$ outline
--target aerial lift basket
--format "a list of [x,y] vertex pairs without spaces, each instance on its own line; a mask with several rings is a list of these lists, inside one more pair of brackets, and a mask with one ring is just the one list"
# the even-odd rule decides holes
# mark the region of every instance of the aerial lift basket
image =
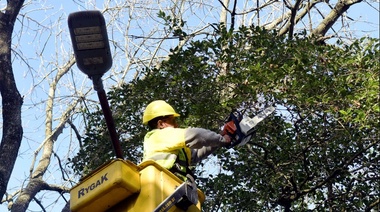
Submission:
[[70,202],[70,207],[72,212],[88,212],[105,211],[119,202],[140,191],[139,167],[131,162],[119,159],[115,159],[103,165],[87,176],[77,185],[71,189],[70,194],[71,197]]

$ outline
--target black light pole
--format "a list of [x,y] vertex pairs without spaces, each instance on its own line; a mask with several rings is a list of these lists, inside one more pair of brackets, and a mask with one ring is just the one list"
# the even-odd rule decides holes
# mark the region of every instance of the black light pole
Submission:
[[103,85],[101,77],[112,67],[112,60],[106,27],[105,20],[100,11],[93,11],[83,11],[71,13],[68,18],[68,23],[76,61],[78,68],[84,73],[88,75],[93,82],[94,89],[97,91],[98,96],[105,118],[108,129],[110,134],[113,147],[117,158],[123,159],[123,156],[119,140],[112,115]]

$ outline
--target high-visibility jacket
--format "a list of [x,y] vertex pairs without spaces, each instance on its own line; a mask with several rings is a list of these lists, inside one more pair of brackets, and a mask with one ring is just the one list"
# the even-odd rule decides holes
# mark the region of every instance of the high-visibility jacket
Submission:
[[163,129],[156,129],[151,131],[147,133],[144,139],[144,156],[143,161],[148,160],[153,160],[165,168],[172,169],[176,164],[176,169],[182,173],[182,175],[186,175],[188,171],[188,167],[191,163],[191,152],[190,148],[186,147],[185,140],[185,129],[168,127]]
[[227,144],[223,136],[212,131],[201,128],[178,128],[169,127],[162,129],[155,129],[147,133],[144,139],[144,152],[143,161],[149,160],[153,160],[165,168],[174,172],[181,172],[181,175],[192,174],[189,170],[189,166],[198,162],[210,154],[219,147],[225,146]]

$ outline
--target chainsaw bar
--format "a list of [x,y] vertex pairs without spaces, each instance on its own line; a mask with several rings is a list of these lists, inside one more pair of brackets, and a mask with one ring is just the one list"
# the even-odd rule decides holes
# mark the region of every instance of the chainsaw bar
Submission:
[[254,117],[253,118],[247,117],[243,118],[240,122],[239,124],[242,132],[243,133],[248,136],[249,135],[254,131],[254,127],[263,120],[275,111],[275,107],[271,106],[265,109]]

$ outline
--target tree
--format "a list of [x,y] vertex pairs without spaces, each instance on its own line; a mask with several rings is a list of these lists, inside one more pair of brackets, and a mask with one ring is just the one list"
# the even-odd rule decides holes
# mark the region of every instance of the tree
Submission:
[[[207,176],[200,182],[209,200],[206,205],[206,211],[236,211],[277,210],[282,207],[285,211],[296,210],[306,210],[311,207],[318,211],[335,210],[348,210],[369,211],[375,207],[379,207],[378,188],[378,172],[380,168],[376,162],[380,157],[378,149],[379,123],[376,115],[379,111],[379,75],[378,70],[379,40],[365,39],[355,41],[350,45],[321,45],[301,34],[290,40],[275,32],[271,32],[255,27],[247,28],[242,26],[236,33],[230,33],[222,27],[215,33],[215,37],[192,43],[182,49],[177,50],[156,70],[146,69],[146,77],[112,90],[109,95],[116,114],[119,132],[130,135],[129,145],[135,145],[135,148],[127,147],[126,151],[141,148],[142,133],[146,131],[141,128],[141,113],[136,113],[143,104],[153,99],[167,99],[180,110],[181,120],[185,125],[206,127],[217,130],[222,124],[226,114],[233,109],[242,110],[251,115],[265,105],[275,103],[280,111],[266,122],[265,126],[260,127],[255,137],[246,147],[232,151],[220,151],[218,155],[221,169],[219,173],[211,177]],[[92,127],[87,130],[91,142],[85,145],[93,150],[84,161],[79,154],[75,159],[75,168],[80,172],[84,167],[92,169],[101,164],[92,164],[91,158],[98,154],[94,149],[103,149],[96,132],[99,130]],[[220,61],[232,64],[228,73],[221,76],[222,68],[218,66]],[[103,121],[98,118],[98,113],[89,114],[95,121],[93,126],[101,126]],[[233,96],[226,99],[224,94],[226,85],[231,85]],[[225,48],[227,42],[232,45]]]
[[0,89],[2,100],[2,109],[3,131],[0,146],[0,197],[4,196],[17,156],[19,148],[21,143],[23,131],[21,124],[21,114],[22,98],[16,86],[16,85],[13,73],[11,57],[11,45],[12,35],[16,18],[23,4],[23,0],[15,1],[8,2],[7,6],[4,11],[0,13]]
[[[85,79],[81,82],[82,77],[75,68],[67,32],[67,13],[83,9],[101,9],[106,17],[115,65],[104,80],[108,88],[111,84],[124,87],[125,82],[150,76],[144,70],[155,72],[168,54],[174,54],[169,49],[180,50],[185,44],[212,36],[216,22],[223,21],[231,30],[243,25],[249,26],[253,23],[258,26],[264,26],[268,29],[276,29],[290,38],[303,29],[325,41],[332,35],[345,41],[350,41],[353,36],[347,25],[341,26],[337,23],[350,23],[350,19],[345,19],[344,12],[357,1],[341,1],[337,4],[330,2],[295,2],[293,6],[285,2],[272,2],[252,4],[247,1],[245,5],[237,1],[212,2],[196,1],[178,1],[171,3],[162,0],[159,4],[148,2],[88,1],[66,1],[64,6],[42,1],[25,3],[21,9],[12,43],[13,67],[24,67],[27,78],[34,78],[29,92],[23,92],[25,110],[22,117],[24,124],[33,119],[33,126],[24,126],[24,145],[31,147],[19,152],[19,160],[25,157],[31,161],[30,168],[23,176],[13,176],[21,181],[15,190],[8,187],[7,194],[2,198],[2,203],[6,202],[11,210],[24,210],[35,203],[44,210],[55,205],[47,202],[46,194],[58,194],[52,202],[62,199],[67,199],[68,188],[74,185],[77,177],[71,174],[67,166],[68,158],[73,156],[79,147],[83,152],[90,136],[83,137],[82,131],[88,122],[87,128],[98,126],[106,138],[106,133],[96,121],[81,119],[84,112],[96,112],[99,103],[93,97],[90,86]],[[137,142],[143,131],[133,134],[134,126],[121,125],[126,131],[119,131],[128,150],[128,159],[139,161],[139,149],[132,149],[133,143],[128,140]],[[227,107],[218,106],[214,113],[211,107],[203,104],[209,113],[216,115],[220,121],[235,103],[223,102]],[[218,124],[211,121],[200,123],[198,117],[194,116],[184,124],[199,124],[216,129]],[[145,102],[135,101],[125,113],[138,114]],[[172,102],[184,108],[181,113],[204,109],[190,104]],[[5,105],[2,105],[3,115],[3,130],[7,129],[5,115],[18,113],[6,113]],[[342,21],[327,18],[329,13],[335,14],[335,10]],[[209,13],[205,11],[221,11],[225,16],[218,17],[215,12]],[[16,116],[9,124],[20,125]],[[276,13],[278,8],[290,8],[282,13]],[[331,6],[336,9],[328,8],[322,11],[320,5]],[[311,33],[319,24],[323,30]],[[13,151],[8,158],[15,158],[18,151]],[[12,92],[2,90],[2,99],[7,94]],[[9,7],[20,1],[8,1]],[[205,63],[195,58],[191,63]],[[71,3],[76,9],[66,9]],[[179,87],[176,92],[188,92]],[[17,149],[17,142],[13,142],[12,148]],[[333,20],[330,24],[321,24],[328,20]],[[194,85],[186,88],[191,90],[195,90]],[[23,39],[28,40],[28,45],[23,44]],[[140,98],[155,97],[151,94]],[[214,95],[225,95],[225,93],[214,93]],[[149,28],[141,27],[149,23]],[[36,133],[44,136],[36,138]],[[206,87],[202,93],[209,92]],[[209,101],[205,95],[202,100]],[[199,101],[193,98],[188,98],[192,101]],[[347,6],[338,7],[342,3]],[[222,45],[229,47],[227,42]],[[162,14],[156,8],[162,9]],[[343,111],[349,114],[353,111]],[[18,97],[17,93],[11,97]],[[223,49],[224,53],[229,49]],[[342,28],[347,30],[343,33]],[[137,118],[134,123],[138,123]]]
[[[379,167],[377,163],[379,156],[377,139],[379,122],[375,117],[379,110],[378,83],[378,41],[357,41],[353,45],[340,48],[328,46],[315,46],[309,41],[298,40],[281,43],[272,38],[266,41],[258,36],[251,39],[259,49],[258,53],[252,50],[246,52],[230,50],[230,54],[234,55],[232,60],[237,68],[231,75],[234,84],[237,84],[236,97],[243,96],[242,102],[258,92],[271,95],[263,97],[267,101],[274,99],[286,112],[282,112],[276,116],[257,133],[257,137],[248,146],[222,158],[222,166],[228,170],[220,173],[220,179],[209,180],[210,192],[215,195],[214,209],[220,207],[224,210],[252,211],[259,210],[274,210],[278,204],[287,212],[291,208],[295,210],[307,210],[313,202],[316,211],[336,210],[349,210],[370,211],[374,206],[379,204],[377,174]],[[236,36],[235,42],[246,41],[243,36]],[[369,60],[374,65],[370,68],[366,65]],[[361,193],[363,189],[368,189],[365,196]],[[358,49],[365,49],[357,55]],[[349,115],[346,109],[353,111]],[[357,102],[360,107],[353,107]],[[260,53],[264,55],[261,60]],[[251,61],[255,61],[253,66]]]

